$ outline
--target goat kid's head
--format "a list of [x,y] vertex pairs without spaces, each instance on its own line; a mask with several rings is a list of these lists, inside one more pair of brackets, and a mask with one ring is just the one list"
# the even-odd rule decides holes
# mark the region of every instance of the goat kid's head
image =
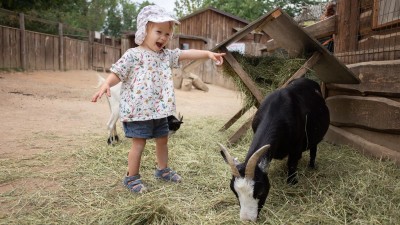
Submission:
[[269,180],[267,174],[264,170],[266,164],[261,162],[257,164],[261,156],[268,150],[270,145],[266,145],[257,150],[249,159],[248,162],[240,163],[230,155],[227,149],[222,144],[218,143],[221,150],[221,154],[225,161],[230,167],[232,175],[230,186],[231,189],[239,200],[240,208],[240,219],[245,220],[256,221],[260,211],[262,209],[267,198],[270,187]]
[[170,135],[176,132],[180,127],[183,122],[182,123],[183,119],[183,115],[182,117],[180,114],[178,115],[179,119],[172,115],[167,117],[168,120],[169,132]]

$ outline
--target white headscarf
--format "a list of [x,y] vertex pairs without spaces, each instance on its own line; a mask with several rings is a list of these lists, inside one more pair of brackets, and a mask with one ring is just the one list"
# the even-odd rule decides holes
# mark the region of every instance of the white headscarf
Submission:
[[[175,23],[176,24],[180,24],[180,22],[175,19],[168,14],[164,9],[156,5],[151,5],[144,7],[140,12],[137,17],[137,30],[135,34],[135,43],[139,45],[141,45],[143,42],[146,36],[146,26],[149,21],[157,23],[159,23],[171,21]],[[172,39],[172,34],[171,37]]]

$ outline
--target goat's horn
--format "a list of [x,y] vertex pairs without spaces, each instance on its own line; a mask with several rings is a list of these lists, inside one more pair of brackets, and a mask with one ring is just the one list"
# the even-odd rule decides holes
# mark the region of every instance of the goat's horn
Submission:
[[245,170],[245,178],[252,179],[254,179],[254,176],[255,168],[260,157],[269,149],[270,145],[264,145],[253,154],[248,161]]
[[231,172],[234,177],[240,177],[240,174],[234,162],[234,160],[232,156],[230,155],[228,151],[222,144],[218,143],[218,146],[219,144],[221,150],[225,156],[226,159],[231,169]]

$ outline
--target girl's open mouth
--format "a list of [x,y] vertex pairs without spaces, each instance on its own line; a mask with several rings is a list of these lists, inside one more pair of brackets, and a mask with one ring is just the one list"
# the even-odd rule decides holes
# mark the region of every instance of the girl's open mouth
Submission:
[[157,47],[162,48],[163,44],[159,42],[156,42]]

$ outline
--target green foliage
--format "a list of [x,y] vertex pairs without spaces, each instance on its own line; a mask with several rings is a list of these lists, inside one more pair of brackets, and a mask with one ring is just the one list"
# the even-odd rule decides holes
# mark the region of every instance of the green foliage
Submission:
[[[26,18],[32,20],[25,25],[35,31],[44,32],[57,33],[57,25],[52,26],[44,25],[41,21],[32,22],[37,18],[55,22],[56,25],[59,22],[66,24],[70,27],[93,31],[104,31],[105,35],[119,36],[126,31],[132,31],[136,30],[136,19],[137,15],[143,7],[152,4],[151,1],[144,1],[120,0],[98,0],[94,1],[84,0],[72,0],[68,1],[58,0],[49,1],[45,0],[6,0],[0,2],[0,7],[12,11],[26,13]],[[289,15],[293,16],[299,13],[303,5],[316,4],[322,2],[326,2],[329,0],[223,0],[175,0],[175,7],[174,11],[179,19],[200,9],[210,6],[247,20],[252,21],[263,15],[269,11],[277,7],[283,8]],[[0,24],[18,27],[18,19],[0,15]],[[76,31],[70,31],[69,34],[84,35]]]
[[175,7],[174,12],[175,12],[177,17],[180,18],[190,14],[198,10],[204,6],[204,7],[207,5],[205,0],[176,0],[175,3]]
[[290,16],[294,16],[300,13],[302,6],[307,5],[313,5],[318,4],[322,2],[326,2],[329,0],[249,0],[245,1],[241,0],[198,0],[194,1],[186,0],[175,0],[175,13],[179,18],[187,15],[192,13],[197,10],[210,6],[232,14],[239,17],[250,21],[254,20],[277,7],[280,7],[286,11]]
[[[65,28],[69,29],[66,34],[82,36],[88,35],[78,31],[81,29],[88,31],[103,31],[106,35],[119,36],[126,31],[132,31],[136,30],[136,19],[137,15],[142,8],[148,5],[153,4],[146,0],[140,3],[129,0],[98,0],[94,1],[80,0],[63,1],[59,0],[50,1],[44,0],[9,0],[0,2],[0,7],[11,11],[24,13],[26,20],[26,29],[53,34],[57,34],[58,30],[58,22],[65,24]],[[0,14],[1,24],[6,26],[19,27],[18,16],[14,15],[10,16]],[[48,20],[50,23],[44,23],[39,20]],[[50,25],[52,20],[54,26]],[[73,28],[80,28],[74,30]]]

